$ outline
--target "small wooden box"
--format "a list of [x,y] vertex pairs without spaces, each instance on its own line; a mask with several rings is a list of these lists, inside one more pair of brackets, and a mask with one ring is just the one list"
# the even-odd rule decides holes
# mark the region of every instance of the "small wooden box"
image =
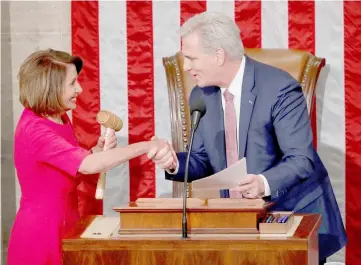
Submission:
[[289,216],[286,222],[284,223],[273,222],[269,223],[264,223],[267,218],[267,215],[259,224],[259,232],[262,234],[287,234],[289,230],[292,226],[294,222],[294,217],[293,212],[270,212],[269,214],[274,216],[278,218],[277,220],[285,216]]

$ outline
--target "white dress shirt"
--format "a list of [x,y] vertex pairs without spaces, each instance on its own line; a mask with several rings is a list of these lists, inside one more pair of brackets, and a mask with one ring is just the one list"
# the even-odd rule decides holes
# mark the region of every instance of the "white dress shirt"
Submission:
[[[243,56],[240,67],[230,85],[228,88],[228,91],[233,94],[234,98],[233,100],[235,107],[237,122],[237,150],[239,150],[239,134],[240,114],[241,96],[242,92],[243,80],[245,68],[246,61],[246,57],[244,56]],[[260,174],[263,180],[265,188],[265,192],[264,196],[269,196],[270,194],[270,188],[267,180],[264,176]],[[223,95],[223,93],[227,88],[220,88],[222,93],[222,106],[224,114],[224,121],[225,119],[225,99]]]
[[[240,67],[230,85],[228,89],[228,91],[234,95],[234,99],[233,101],[235,106],[237,121],[237,134],[236,132],[237,138],[237,148],[239,151],[239,133],[240,113],[241,97],[242,91],[244,72],[245,70],[246,58],[247,57],[243,56]],[[260,174],[263,180],[265,188],[265,192],[264,196],[269,196],[270,194],[270,188],[267,180],[264,176]],[[222,106],[224,114],[225,115],[225,100],[223,94],[223,93],[227,88],[220,88],[222,93],[221,97],[222,101]],[[176,174],[178,171],[179,165],[178,163],[176,168],[173,172],[167,171],[170,174]]]

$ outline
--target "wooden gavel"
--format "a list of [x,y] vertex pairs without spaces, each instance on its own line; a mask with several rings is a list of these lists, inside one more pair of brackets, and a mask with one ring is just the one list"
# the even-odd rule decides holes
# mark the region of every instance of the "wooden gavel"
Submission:
[[[104,151],[107,150],[107,137],[109,137],[109,133],[112,132],[108,129],[111,129],[115,131],[120,131],[123,125],[122,121],[119,117],[114,114],[110,112],[105,110],[102,110],[97,113],[96,118],[99,124],[103,125],[106,129],[107,128],[105,136]],[[106,172],[101,172],[98,179],[97,186],[95,196],[96,199],[102,199],[104,198],[104,194],[106,178]]]

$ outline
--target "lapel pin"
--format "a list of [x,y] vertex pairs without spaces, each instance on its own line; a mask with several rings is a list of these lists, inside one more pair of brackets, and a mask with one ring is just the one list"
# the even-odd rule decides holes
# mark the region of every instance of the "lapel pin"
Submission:
[[251,104],[253,104],[253,102],[251,101],[248,102]]

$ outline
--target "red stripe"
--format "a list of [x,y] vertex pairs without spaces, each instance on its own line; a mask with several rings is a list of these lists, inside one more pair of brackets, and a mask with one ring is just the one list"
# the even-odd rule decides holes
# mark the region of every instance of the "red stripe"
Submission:
[[[127,1],[126,7],[127,15],[127,31],[128,85],[128,104],[129,144],[136,143],[142,141],[149,140],[155,133],[154,120],[155,122],[154,105],[154,64],[153,46],[152,1]],[[130,181],[130,201],[134,201],[138,198],[143,197],[155,197],[156,193],[155,176],[155,167],[153,162],[148,160],[145,155],[129,161]]]
[[244,46],[248,48],[261,48],[262,44],[261,37],[261,19],[262,1],[235,1],[235,22],[239,27],[241,32],[241,36]]
[[360,245],[361,235],[361,223],[360,219],[361,215],[361,124],[360,120],[361,116],[361,27],[361,2],[352,2],[344,1],[344,67],[345,89],[345,109],[346,131],[346,211],[346,224],[348,239],[348,243],[346,249],[346,264],[351,265],[359,265],[361,262],[361,249]]
[[[313,54],[315,54],[315,5],[314,1],[288,1],[288,16],[289,44],[289,48],[304,50],[308,51]],[[313,109],[311,111],[311,124],[313,132],[313,139],[314,145],[317,149],[317,130],[316,107],[316,97],[315,94],[312,100],[313,105]]]
[[206,11],[206,6],[207,2],[205,1],[193,1],[181,0],[180,5],[180,10],[181,14],[180,15],[181,25],[187,20],[191,17],[198,13],[202,13],[202,12]]
[[[98,1],[72,1],[71,6],[72,45],[72,54],[82,57],[84,64],[82,71],[79,77],[79,81],[83,89],[77,101],[77,107],[72,114],[72,118],[75,134],[81,145],[86,148],[89,149],[95,145],[100,134],[100,126],[96,121],[96,115],[100,108],[99,75],[99,50],[98,27]],[[102,214],[102,201],[95,200],[94,195],[97,179],[96,177],[84,176],[83,181],[79,187],[80,191],[79,200],[79,205],[81,214]]]

